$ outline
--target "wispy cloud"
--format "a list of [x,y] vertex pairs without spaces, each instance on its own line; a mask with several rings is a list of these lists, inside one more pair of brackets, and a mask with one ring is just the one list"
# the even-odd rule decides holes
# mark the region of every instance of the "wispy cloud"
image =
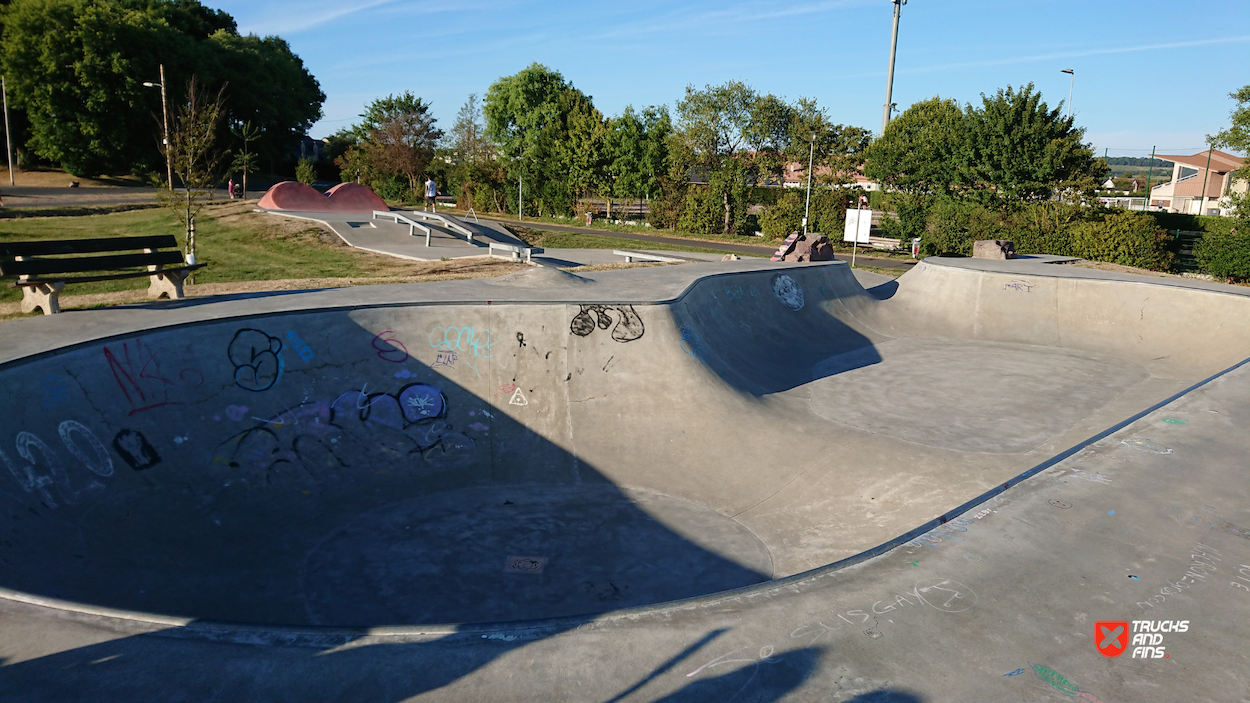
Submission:
[[914,74],[936,72],[964,68],[984,67],[1083,57],[1121,54],[1150,51],[1250,42],[1250,35],[1177,42],[1171,42],[1118,47],[1096,48],[1064,51],[1015,57],[1003,57],[983,60],[910,68],[903,72]]

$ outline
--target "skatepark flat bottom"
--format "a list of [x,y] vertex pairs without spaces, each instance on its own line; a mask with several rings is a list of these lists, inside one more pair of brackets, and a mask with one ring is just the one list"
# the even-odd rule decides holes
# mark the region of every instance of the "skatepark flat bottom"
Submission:
[[[9,700],[96,698],[367,700],[441,699],[624,700],[1032,700],[1055,694],[1087,700],[1235,700],[1247,692],[1244,640],[1250,601],[1239,597],[1237,565],[1250,562],[1250,489],[1243,468],[1250,332],[1242,324],[1250,299],[1233,287],[1168,285],[1033,262],[929,260],[897,281],[865,290],[846,265],[732,262],[576,276],[540,269],[502,279],[86,311],[7,323],[13,335],[0,351],[0,418],[0,686]],[[1219,673],[1208,680],[1102,656],[1092,643],[1095,620],[1186,619],[1201,638],[1170,635],[1168,652]]]

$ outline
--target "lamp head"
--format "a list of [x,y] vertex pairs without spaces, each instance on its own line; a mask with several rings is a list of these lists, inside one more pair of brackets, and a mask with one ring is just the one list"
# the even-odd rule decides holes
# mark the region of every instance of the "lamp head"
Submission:
[[148,87],[156,87],[160,84],[158,84],[151,82],[145,82],[144,81],[143,86]]
[[1074,75],[1074,70],[1069,68],[1070,69],[1062,69],[1061,72],[1066,74],[1073,75]]

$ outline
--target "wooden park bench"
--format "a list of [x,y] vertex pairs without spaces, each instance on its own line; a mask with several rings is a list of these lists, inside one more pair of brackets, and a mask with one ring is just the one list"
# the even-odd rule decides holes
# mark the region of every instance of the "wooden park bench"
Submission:
[[[149,297],[155,300],[165,295],[172,299],[183,299],[182,283],[191,271],[205,264],[186,264],[174,235],[15,242],[0,242],[0,275],[19,277],[10,287],[23,288],[22,312],[28,313],[40,308],[48,315],[60,312],[59,294],[66,284],[150,276]],[[85,254],[107,254],[89,257]]]

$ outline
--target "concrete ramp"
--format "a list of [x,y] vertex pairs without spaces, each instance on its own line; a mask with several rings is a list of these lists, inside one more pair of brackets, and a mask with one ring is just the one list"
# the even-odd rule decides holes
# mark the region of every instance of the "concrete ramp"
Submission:
[[[899,280],[865,291],[847,265],[732,262],[578,275],[538,268],[495,281],[464,281],[362,290],[88,312],[6,323],[6,331],[47,341],[0,351],[0,465],[0,657],[0,685],[12,700],[149,698],[157,694],[204,701],[205,690],[245,691],[252,698],[607,700],[1040,700],[1058,695],[1077,700],[1236,700],[1247,692],[1246,639],[1250,565],[1250,484],[1244,477],[1247,333],[1248,297],[1232,287],[1163,285],[1022,262],[925,261]],[[1187,621],[1194,635],[1166,635],[1178,662],[1100,655],[1095,621]]]

